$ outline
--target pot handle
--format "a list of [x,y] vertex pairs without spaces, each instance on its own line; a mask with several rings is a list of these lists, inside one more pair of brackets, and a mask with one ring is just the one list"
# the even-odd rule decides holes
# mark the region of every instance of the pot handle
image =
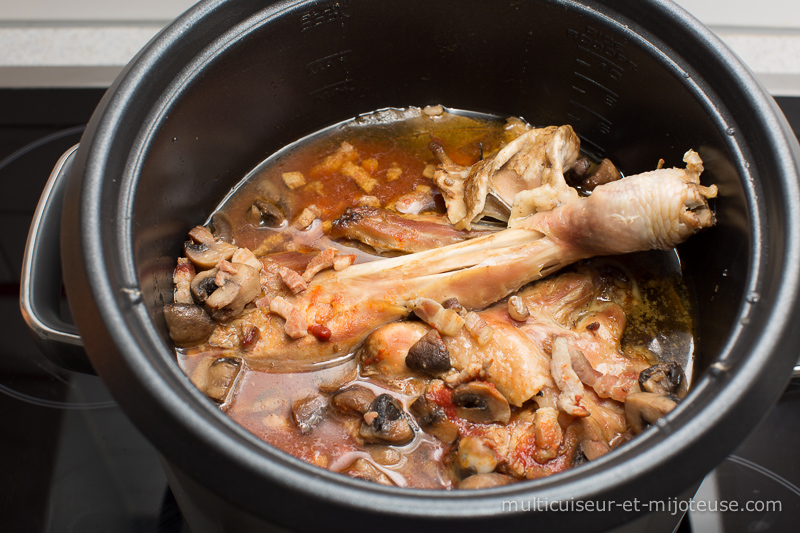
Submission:
[[52,171],[38,203],[29,232],[24,255],[20,284],[20,305],[22,314],[40,350],[52,361],[65,369],[89,373],[94,373],[75,325],[64,320],[60,314],[62,286],[60,247],[60,234],[62,207],[68,172],[78,145],[75,145],[63,154]]

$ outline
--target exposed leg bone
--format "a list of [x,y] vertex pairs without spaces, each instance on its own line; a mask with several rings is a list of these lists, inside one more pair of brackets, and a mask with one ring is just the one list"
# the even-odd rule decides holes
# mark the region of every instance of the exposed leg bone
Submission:
[[258,343],[248,354],[253,363],[290,359],[307,363],[322,362],[349,353],[375,328],[408,315],[407,303],[414,298],[429,298],[440,302],[455,296],[466,309],[482,309],[518,290],[523,286],[576,261],[593,256],[672,248],[702,228],[715,222],[706,200],[716,195],[716,187],[703,187],[698,184],[702,163],[693,151],[686,154],[687,169],[661,169],[597,187],[590,197],[576,199],[550,211],[540,212],[519,220],[515,227],[486,236],[432,250],[395,258],[354,265],[340,272],[328,271],[318,274],[305,292],[290,298],[296,309],[304,313],[308,323],[325,325],[333,332],[329,341],[320,341],[311,336],[292,341],[269,320]]

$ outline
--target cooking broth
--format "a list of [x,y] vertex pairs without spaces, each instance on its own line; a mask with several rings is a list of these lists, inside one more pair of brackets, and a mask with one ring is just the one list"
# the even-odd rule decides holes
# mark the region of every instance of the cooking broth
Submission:
[[[302,273],[317,254],[331,248],[357,265],[409,256],[408,246],[428,246],[406,230],[380,232],[398,222],[446,224],[450,206],[434,179],[437,167],[446,166],[434,151],[439,145],[454,166],[467,168],[488,160],[531,128],[520,120],[432,108],[384,110],[320,131],[269,157],[243,179],[209,219],[208,225],[236,247],[251,250],[261,265],[261,291],[235,316],[217,320],[209,339],[177,350],[179,365],[195,384],[219,403],[219,408],[256,436],[286,452],[318,466],[378,483],[417,488],[444,488],[488,486],[559,473],[624,444],[635,433],[626,417],[624,396],[639,389],[639,372],[658,363],[676,362],[685,375],[669,396],[683,392],[691,375],[694,327],[691,306],[674,249],[580,260],[508,294],[478,314],[450,302],[446,310],[465,318],[479,316],[487,327],[437,334],[451,358],[451,370],[433,371],[407,368],[398,354],[387,355],[397,345],[408,353],[421,342],[422,332],[441,329],[417,310],[401,322],[414,340],[401,342],[376,334],[386,325],[364,331],[357,342],[338,344],[337,331],[325,331],[336,313],[318,312],[308,325],[308,334],[298,340],[281,332],[278,338],[288,346],[285,357],[261,357],[254,355],[265,342],[267,328],[282,328],[289,319],[269,310],[280,290],[281,300],[308,294],[339,274],[330,268],[309,278],[296,294],[292,288],[293,274]],[[530,397],[510,385],[500,355],[472,360],[476,346],[482,350],[527,327],[520,338],[535,339],[547,366],[559,334],[570,338],[570,351],[614,353],[608,363],[592,364],[581,373],[583,397],[565,411],[557,387],[550,382]],[[505,221],[486,215],[458,233],[459,243],[490,237],[506,227]],[[580,157],[584,169],[566,174],[582,195],[590,194],[589,180],[605,163]],[[531,318],[510,319],[509,296],[523,295]],[[324,345],[331,355],[321,358],[298,357],[310,345]],[[353,231],[345,222],[383,215],[379,223]],[[499,412],[476,413],[499,394]],[[620,382],[609,384],[607,370],[619,367]],[[581,400],[591,406],[591,424],[583,420]],[[230,279],[236,269],[217,266]],[[402,422],[403,429],[388,431],[385,427]],[[342,400],[348,390],[361,399]],[[493,340],[479,342],[486,332]]]

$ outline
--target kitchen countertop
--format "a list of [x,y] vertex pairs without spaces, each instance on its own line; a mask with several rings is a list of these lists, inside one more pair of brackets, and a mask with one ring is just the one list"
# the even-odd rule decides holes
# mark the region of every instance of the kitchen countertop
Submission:
[[[57,87],[84,88],[104,88],[109,86],[124,66],[168,21],[131,22],[125,21],[104,22],[100,21],[30,21],[24,22],[0,21],[0,88],[53,88]],[[773,96],[800,96],[800,28],[759,28],[711,26],[712,30],[744,61]]]

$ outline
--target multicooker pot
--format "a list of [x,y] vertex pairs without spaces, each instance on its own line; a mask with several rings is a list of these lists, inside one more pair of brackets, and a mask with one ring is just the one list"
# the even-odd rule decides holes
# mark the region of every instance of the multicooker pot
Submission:
[[[459,531],[516,528],[596,530],[618,526],[648,509],[623,502],[667,501],[689,491],[744,438],[778,397],[797,358],[800,275],[799,147],[776,106],[745,67],[706,28],[667,0],[387,0],[291,1],[220,0],[201,2],[160,33],[126,68],[100,103],[75,153],[59,164],[38,212],[26,261],[22,309],[52,355],[68,367],[89,369],[79,344],[124,411],[159,450],[183,513],[196,530],[243,530],[265,524],[302,531],[341,530],[375,523],[383,531],[433,530],[445,524]],[[522,116],[535,125],[572,124],[588,152],[613,159],[623,170],[652,168],[661,157],[676,165],[687,148],[698,150],[706,164],[704,182],[718,184],[717,226],[690,239],[679,251],[689,283],[696,296],[698,323],[694,388],[686,401],[660,423],[617,451],[580,468],[549,478],[480,491],[431,492],[378,486],[318,469],[273,449],[231,421],[192,385],[176,364],[160,308],[171,299],[171,273],[187,230],[202,221],[238,180],[268,154],[313,131],[376,108],[433,105]],[[59,231],[64,281],[78,332],[61,323],[56,312]]]

